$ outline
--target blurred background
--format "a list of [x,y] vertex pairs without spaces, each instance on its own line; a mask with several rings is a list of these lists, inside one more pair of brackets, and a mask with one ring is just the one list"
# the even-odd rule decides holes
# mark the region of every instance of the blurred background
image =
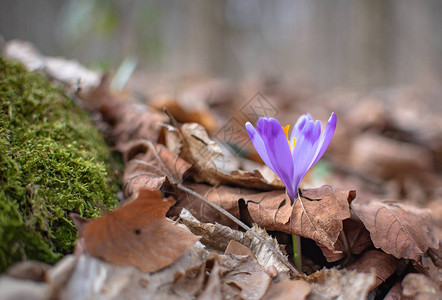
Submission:
[[20,39],[31,42],[45,55],[75,59],[90,68],[111,73],[110,89],[119,92],[118,97],[127,96],[160,111],[165,107],[180,122],[196,122],[202,124],[216,141],[227,148],[222,159],[222,169],[248,169],[240,158],[246,157],[257,162],[261,161],[249,140],[244,128],[245,121],[255,122],[258,116],[276,116],[283,124],[293,124],[299,115],[308,112],[325,123],[333,110],[338,117],[338,125],[333,140],[324,157],[303,182],[304,187],[315,187],[325,184],[357,190],[359,199],[398,199],[431,209],[437,228],[437,236],[442,237],[442,2],[438,0],[292,0],[216,0],[168,1],[114,0],[26,0],[14,1],[0,0],[0,33],[6,41]]
[[61,56],[77,59],[86,66],[107,70],[115,70],[125,58],[131,58],[145,74],[165,77],[204,76],[238,79],[265,76],[275,78],[289,78],[311,86],[318,90],[327,90],[339,86],[368,90],[381,87],[413,84],[428,88],[438,87],[442,81],[442,0],[391,0],[339,0],[331,1],[309,0],[280,0],[276,1],[254,0],[181,1],[177,0],[159,1],[123,0],[24,0],[16,1],[0,0],[0,33],[5,40],[22,39],[32,42],[46,55]]

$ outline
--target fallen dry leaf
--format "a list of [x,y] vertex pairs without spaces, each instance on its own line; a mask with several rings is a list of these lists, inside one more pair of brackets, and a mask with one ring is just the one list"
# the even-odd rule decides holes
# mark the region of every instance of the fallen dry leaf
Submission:
[[19,279],[7,276],[0,276],[0,299],[5,300],[15,300],[22,299],[39,300],[43,300],[50,299],[50,292],[47,285],[45,283]]
[[256,259],[256,258],[252,251],[246,246],[234,240],[231,240],[227,246],[225,251],[224,254],[227,255],[243,255],[251,257]]
[[361,221],[353,214],[350,219],[345,219],[343,222],[343,230],[340,234],[337,241],[334,245],[334,250],[329,250],[326,246],[319,245],[322,251],[328,262],[334,262],[346,257],[348,258],[351,254],[360,254],[368,247],[372,244],[370,234],[365,227]]
[[206,287],[198,297],[197,299],[200,300],[223,300],[221,279],[220,272],[221,274],[221,267],[220,267],[218,262],[215,262],[211,270]]
[[442,283],[442,268],[436,266],[431,258],[431,257],[424,255],[422,258],[422,267],[431,279],[436,282]]
[[153,142],[157,142],[162,131],[163,126],[168,120],[167,114],[157,111],[146,105],[138,103],[134,100],[133,96],[121,94],[117,95],[111,93],[108,87],[108,82],[107,77],[103,77],[99,86],[87,93],[80,95],[84,105],[90,110],[100,115],[96,119],[97,125],[104,134],[107,139],[112,141],[120,151],[125,149],[126,143],[136,140],[143,139],[147,139]]
[[[201,240],[207,247],[221,251],[225,251],[229,243],[233,240],[242,244],[250,249],[261,266],[267,270],[275,268],[280,279],[289,278],[290,271],[287,266],[278,259],[278,258],[269,248],[248,232],[242,232],[220,224],[202,223],[193,216],[186,209],[182,209],[180,216],[180,218],[185,225],[196,235],[201,236]],[[281,249],[276,239],[272,238],[264,229],[255,226],[252,228],[276,249]],[[284,257],[284,255],[281,250],[280,255]]]
[[266,192],[257,194],[244,196],[250,214],[254,221],[260,226],[270,230],[277,230],[301,236],[312,239],[318,243],[332,250],[343,227],[342,221],[350,217],[350,208],[349,204],[355,197],[355,191],[343,190],[328,186],[323,186],[317,189],[306,189],[302,191],[302,201],[297,200],[293,206],[290,206],[290,202],[284,191],[280,191]]
[[305,281],[301,280],[288,280],[290,281],[285,281],[273,283],[262,300],[303,300],[307,298],[311,292],[312,288],[311,288],[310,284]]
[[429,247],[437,247],[437,240],[433,232],[431,218],[429,210],[425,209],[420,209],[398,203],[384,202],[373,201],[367,204],[354,201],[351,206],[356,215],[359,217],[369,231],[375,247],[380,248],[385,252],[393,255],[397,258],[402,258],[418,260],[423,253],[427,251]]
[[[285,192],[280,190],[256,193],[256,191],[223,186],[217,188],[201,184],[188,185],[197,192],[225,209],[239,218],[239,208],[238,201],[243,198],[251,217],[256,224],[268,230],[276,230],[309,238],[332,250],[343,227],[342,221],[350,217],[349,203],[355,198],[355,191],[336,189],[330,186],[324,186],[318,189],[304,189],[302,203],[298,200],[292,207]],[[192,196],[178,191],[177,200],[177,208],[183,207],[194,212],[196,217],[204,222],[217,222],[237,228],[235,224],[220,213]]]
[[179,122],[183,123],[192,122],[198,123],[207,128],[210,132],[214,132],[217,127],[216,122],[211,113],[207,109],[207,104],[202,102],[200,103],[204,106],[196,107],[195,99],[188,99],[186,104],[184,98],[178,98],[180,99],[164,96],[160,96],[155,99],[150,103],[152,107],[158,110],[163,110],[165,107],[172,116]]
[[433,282],[430,278],[424,275],[420,274],[409,273],[403,280],[402,283],[402,293],[404,297],[401,299],[414,299],[418,300],[433,299],[442,299],[442,294],[440,289],[437,284]]
[[299,279],[303,279],[311,283],[312,291],[308,299],[310,300],[338,299],[355,300],[366,299],[371,285],[375,282],[375,277],[373,273],[358,273],[355,271],[349,271],[344,269],[340,270],[334,269],[323,269],[308,276],[303,276]]
[[[161,188],[166,180],[166,175],[168,171],[172,176],[178,180],[182,181],[186,171],[190,168],[190,164],[179,157],[161,144],[153,144],[145,140],[138,140],[127,145],[123,155],[123,161],[125,165],[123,179],[125,196],[128,197],[136,193],[141,189],[157,190]],[[156,154],[161,158],[161,163],[158,159]]]
[[168,299],[172,300],[187,299],[194,299],[203,287],[204,283],[206,259],[207,254],[202,244],[198,242],[191,246],[172,264],[154,273],[145,273],[133,266],[119,266],[100,260],[88,255],[82,255],[73,261],[74,267],[66,270],[63,266],[65,258],[69,260],[74,256],[67,256],[49,271],[50,277],[54,277],[53,272],[57,276],[67,277],[68,281],[56,282],[48,282],[52,292],[50,299],[64,299],[68,300],[85,299]]
[[349,270],[354,270],[358,272],[367,273],[375,272],[376,279],[374,283],[369,289],[372,290],[387,280],[396,270],[398,266],[399,260],[391,255],[381,251],[377,250],[368,250],[361,255],[361,257],[349,266],[346,268]]
[[130,265],[135,266],[146,272],[155,272],[171,264],[179,258],[187,248],[200,239],[187,230],[176,225],[165,218],[165,214],[174,203],[173,198],[162,199],[160,191],[140,190],[137,198],[131,202],[106,215],[88,222],[79,233],[79,238],[86,247],[86,251],[94,256],[117,265]]
[[[230,187],[226,186],[214,187],[204,184],[198,184],[190,183],[185,186],[205,197],[210,201],[225,209],[239,219],[240,213],[238,201],[244,196],[255,192],[256,191],[235,187]],[[183,207],[190,211],[191,211],[194,216],[203,222],[208,223],[214,223],[216,222],[230,227],[236,229],[238,225],[221,213],[203,202],[194,196],[180,190],[177,190],[174,195],[177,201],[176,205],[171,210],[172,214],[178,214]]]
[[384,300],[401,300],[402,298],[402,287],[400,282],[397,282],[389,291],[385,297],[384,296]]
[[196,123],[185,123],[179,129],[168,125],[166,133],[166,141],[167,147],[179,155],[185,160],[192,164],[193,168],[192,175],[195,181],[209,183],[215,186],[223,184],[255,189],[266,190],[283,189],[284,187],[282,183],[277,176],[256,170],[252,172],[237,170],[231,172],[227,172],[222,169],[225,157],[221,148],[217,143],[209,138],[205,128]]
[[432,169],[432,164],[431,155],[429,151],[423,147],[409,143],[401,142],[372,133],[366,133],[360,135],[353,140],[350,156],[351,163],[353,167],[365,173],[375,175],[387,179],[398,177],[401,179],[406,176],[412,175],[422,171],[428,171]]
[[437,267],[442,268],[442,241],[439,241],[438,248],[432,247],[429,249],[428,253],[431,258],[433,262]]
[[266,292],[272,280],[270,275],[260,266],[256,260],[248,256],[235,256],[231,255],[227,256],[213,253],[208,256],[208,264],[212,260],[214,265],[218,264],[219,268],[213,276],[219,277],[223,299],[248,299],[252,300],[257,299],[261,299]]
[[27,261],[23,261],[16,264],[12,266],[6,270],[5,274],[11,277],[35,281],[44,281],[46,272],[50,269],[50,265],[45,263],[31,260]]

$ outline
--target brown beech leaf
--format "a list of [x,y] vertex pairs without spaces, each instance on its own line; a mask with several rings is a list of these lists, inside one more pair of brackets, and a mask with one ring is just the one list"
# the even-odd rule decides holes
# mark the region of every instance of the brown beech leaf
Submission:
[[174,224],[165,217],[166,212],[174,203],[173,198],[162,199],[160,191],[140,190],[137,198],[129,203],[108,214],[87,223],[79,234],[86,247],[86,251],[94,256],[118,265],[130,265],[135,266],[146,272],[155,272],[171,264],[181,256],[185,250],[199,239],[189,231]]
[[349,270],[354,270],[358,272],[366,273],[370,273],[374,271],[376,278],[375,283],[371,286],[370,290],[372,290],[384,282],[396,271],[399,261],[398,259],[391,255],[381,251],[377,250],[369,250],[364,252],[361,257],[349,266],[346,268]]
[[[128,299],[168,299],[172,300],[195,299],[200,292],[204,285],[207,253],[202,244],[198,242],[188,248],[173,264],[153,273],[146,273],[133,266],[120,266],[106,262],[89,255],[82,255],[78,257],[67,255],[51,269],[48,273],[51,294],[43,299],[107,299],[111,300]],[[27,297],[18,299],[32,299]],[[69,263],[69,268],[64,266]],[[59,280],[60,277],[67,280]]]
[[[252,193],[256,193],[256,191],[235,187],[222,186],[218,187],[214,187],[204,184],[200,184],[189,183],[186,186],[205,197],[210,201],[225,209],[239,219],[240,215],[238,200],[245,196]],[[180,190],[177,190],[175,194],[177,201],[176,205],[171,210],[171,214],[178,214],[183,207],[192,212],[195,217],[205,223],[214,223],[216,222],[230,227],[235,229],[239,226],[223,214],[206,204],[199,199],[187,193]]]
[[[332,250],[343,227],[342,221],[350,217],[350,210],[349,203],[355,198],[355,192],[326,186],[316,189],[307,189],[302,191],[305,198],[291,206],[287,196],[284,191],[279,190],[267,192],[256,193],[256,191],[223,186],[216,188],[201,184],[195,184],[189,186],[197,192],[227,210],[235,216],[239,217],[239,208],[238,201],[243,198],[251,217],[256,224],[268,230],[276,230],[298,235],[315,240],[318,243]],[[177,197],[177,208],[185,208],[192,211],[201,222],[217,222],[227,225],[237,226],[228,219],[215,210],[189,194],[178,192]]]
[[389,291],[385,297],[384,296],[384,300],[401,300],[402,298],[402,287],[400,282],[397,282]]
[[428,275],[433,281],[442,283],[442,270],[441,268],[436,266],[431,258],[431,257],[424,255],[422,258],[422,267]]
[[438,248],[432,247],[429,249],[428,254],[431,258],[433,262],[437,267],[442,268],[442,241],[439,241]]
[[[150,103],[152,107],[158,110],[163,110],[165,107],[173,117],[179,122],[183,123],[190,122],[194,122],[198,123],[207,128],[209,132],[214,132],[217,127],[216,122],[212,115],[209,111],[206,103],[195,103],[195,99],[188,99],[186,104],[184,98],[177,99],[175,98],[164,96],[162,96],[155,99]],[[197,104],[204,104],[200,105]]]
[[437,247],[437,240],[433,232],[431,217],[429,210],[416,208],[399,203],[383,202],[373,201],[367,204],[354,201],[351,206],[356,215],[359,217],[369,231],[375,247],[380,248],[386,253],[391,254],[397,258],[402,258],[418,260],[423,253],[427,251],[429,247]]
[[243,255],[251,257],[256,259],[256,258],[252,251],[246,246],[234,240],[231,240],[227,246],[224,254],[227,255]]
[[322,251],[328,262],[334,262],[339,260],[345,257],[348,257],[352,254],[360,254],[368,247],[372,244],[370,234],[361,221],[353,213],[351,218],[343,221],[343,230],[341,232],[337,241],[334,245],[334,250],[329,250],[326,246],[319,245]]
[[370,286],[375,282],[375,277],[373,273],[358,273],[355,271],[349,271],[345,269],[340,270],[334,269],[323,269],[308,276],[295,276],[295,278],[299,278],[311,283],[312,291],[308,299],[316,300],[333,299],[341,299],[352,300],[367,299],[367,294],[368,296]]
[[[185,209],[181,209],[180,218],[185,225],[195,234],[201,237],[201,242],[209,248],[215,249],[219,251],[225,251],[231,241],[233,240],[242,244],[250,249],[256,258],[259,264],[268,271],[275,268],[279,279],[289,278],[290,271],[286,265],[264,244],[255,237],[249,232],[244,232],[232,229],[232,228],[218,224],[202,223],[193,216]],[[255,225],[253,229],[270,244],[284,257],[283,252],[279,249],[281,248],[276,239],[271,237],[265,230]]]
[[289,280],[287,281],[278,282],[272,284],[270,288],[265,295],[263,299],[266,300],[302,300],[307,299],[312,290],[311,285],[305,281],[301,280]]
[[157,190],[162,187],[166,179],[164,172],[171,172],[173,177],[179,180],[182,180],[186,171],[190,168],[190,164],[179,157],[161,144],[155,144],[154,146],[156,151],[164,164],[164,166],[157,158],[154,152],[150,147],[150,142],[145,140],[138,140],[127,145],[123,155],[123,161],[125,164],[123,179],[125,196],[128,197],[137,192],[141,188],[152,190]]
[[360,135],[356,137],[352,144],[351,152],[349,158],[353,166],[364,173],[375,175],[384,178],[389,178],[402,177],[422,172],[423,170],[428,171],[432,169],[432,157],[428,150],[424,147],[409,143],[402,142],[369,132]]
[[402,284],[402,291],[403,297],[400,299],[414,299],[418,300],[433,299],[438,300],[442,299],[441,288],[428,277],[422,274],[418,274],[410,273],[403,279]]
[[232,185],[248,188],[254,188],[262,190],[266,190],[283,189],[284,187],[281,181],[273,174],[256,170],[252,172],[237,170],[230,172],[225,171],[221,168],[227,163],[228,158],[226,158],[220,146],[214,141],[209,138],[205,128],[196,123],[185,123],[179,129],[168,125],[166,133],[166,144],[168,148],[193,165],[192,171],[192,175],[195,181],[200,182],[206,182],[216,186],[223,184]]
[[157,111],[145,105],[137,103],[130,96],[121,94],[117,95],[110,92],[108,86],[107,77],[104,77],[101,83],[98,87],[82,97],[84,104],[92,110],[101,113],[103,122],[98,126],[103,128],[108,138],[112,140],[116,145],[118,150],[125,149],[126,143],[134,140],[147,139],[153,142],[157,142],[163,128],[163,124],[167,122],[168,118],[166,114]]
[[244,196],[247,204],[250,215],[257,224],[269,230],[277,230],[309,238],[333,251],[334,246],[343,227],[342,221],[350,217],[350,208],[349,204],[355,197],[355,192],[353,191],[339,189],[329,186],[323,186],[317,189],[306,189],[302,191],[303,196],[300,202],[298,199],[293,206],[290,206],[290,202],[284,191],[265,192],[257,194]]
[[[222,299],[261,299],[266,292],[272,280],[270,275],[260,266],[256,260],[248,256],[222,255],[211,253],[208,258],[208,262],[212,262],[214,266],[208,280],[213,283],[207,287],[212,291],[221,290]],[[202,299],[211,299],[206,296]],[[212,285],[218,285],[219,287],[214,286]],[[208,294],[203,291],[203,294]]]

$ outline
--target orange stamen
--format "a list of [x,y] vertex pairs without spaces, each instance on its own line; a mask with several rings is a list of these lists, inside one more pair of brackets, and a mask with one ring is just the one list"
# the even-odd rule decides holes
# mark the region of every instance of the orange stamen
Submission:
[[290,128],[290,125],[285,125],[287,126],[282,126],[282,128],[284,131],[286,135],[287,140],[291,151],[294,149],[296,141],[294,137],[293,139],[293,143],[291,143],[289,139],[288,132]]
[[284,130],[287,140],[289,140],[288,133],[290,126],[291,125],[285,125],[287,126],[282,126],[283,131]]

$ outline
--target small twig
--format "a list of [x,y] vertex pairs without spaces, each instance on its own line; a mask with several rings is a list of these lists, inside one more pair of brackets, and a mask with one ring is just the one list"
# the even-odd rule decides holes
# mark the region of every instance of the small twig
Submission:
[[163,168],[162,170],[164,175],[165,174],[168,177],[171,182],[175,184],[179,182],[180,181],[176,179],[170,171],[160,156],[158,152],[155,147],[151,141],[147,141],[147,144],[149,148],[153,153]]
[[157,167],[153,165],[143,161],[136,159],[129,161],[129,163],[135,163],[145,166],[149,168],[151,168],[160,173],[162,174],[160,175],[166,175],[164,171],[163,171]]
[[131,161],[151,168],[163,175],[169,177],[169,180],[177,186],[177,188],[199,199],[209,206],[223,214],[239,226],[245,230],[249,232],[256,238],[273,252],[279,260],[287,266],[293,274],[301,275],[302,273],[292,265],[288,262],[287,258],[280,253],[277,249],[270,244],[262,237],[256,232],[237,218],[223,208],[212,202],[205,197],[185,186],[181,183],[174,177],[161,158],[158,152],[154,146],[152,142],[148,141],[148,146],[164,169],[164,170],[158,168],[148,163],[138,160]]

